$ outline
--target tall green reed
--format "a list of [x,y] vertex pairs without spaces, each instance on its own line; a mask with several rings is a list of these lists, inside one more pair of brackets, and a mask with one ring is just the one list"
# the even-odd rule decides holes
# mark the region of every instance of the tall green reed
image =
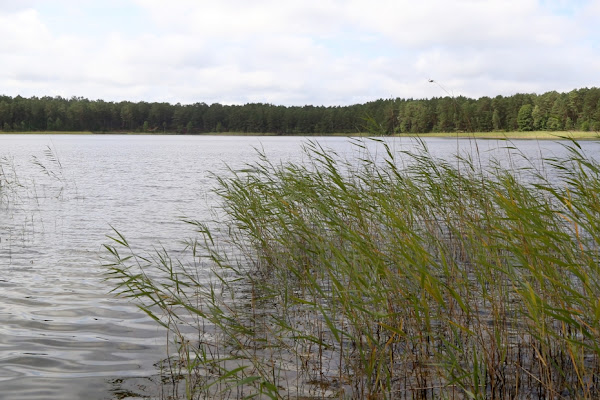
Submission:
[[172,260],[164,250],[150,256],[137,255],[118,231],[107,249],[112,256],[108,271],[118,294],[136,299],[142,309],[170,332],[179,356],[169,360],[174,391],[186,397],[367,398],[594,398],[598,396],[600,296],[599,252],[600,164],[585,155],[576,142],[566,145],[569,155],[563,159],[547,158],[542,164],[483,162],[478,158],[459,153],[449,161],[432,156],[422,141],[415,150],[396,152],[384,142],[375,140],[385,155],[374,155],[366,142],[354,141],[357,157],[347,160],[313,142],[306,142],[304,163],[274,164],[264,155],[246,169],[216,178],[216,191],[222,202],[214,228],[200,221],[187,221],[198,231],[198,238],[188,242],[190,262]]

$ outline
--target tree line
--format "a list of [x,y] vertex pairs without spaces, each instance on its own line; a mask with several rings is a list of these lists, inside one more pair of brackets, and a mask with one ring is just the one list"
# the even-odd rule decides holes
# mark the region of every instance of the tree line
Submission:
[[573,90],[565,94],[553,91],[542,94],[520,94],[473,99],[461,96],[424,99],[381,99],[363,104],[344,106],[285,106],[261,103],[251,103],[243,105],[229,105],[198,103],[186,105],[153,102],[111,102],[75,97],[68,99],[60,97],[20,97],[0,96],[0,129],[5,132],[36,131],[89,131],[101,133],[131,132],[192,134],[229,132],[262,133],[289,135],[299,134],[303,135],[339,133],[350,134],[366,131],[368,124],[384,134],[444,132],[476,132],[548,130],[552,131],[569,130],[600,131],[600,88],[593,87]]

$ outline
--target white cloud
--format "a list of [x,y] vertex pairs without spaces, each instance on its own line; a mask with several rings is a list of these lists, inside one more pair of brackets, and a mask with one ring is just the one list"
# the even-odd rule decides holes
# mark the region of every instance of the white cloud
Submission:
[[43,44],[40,40],[49,34],[40,20],[37,12],[31,9],[10,14],[0,14],[0,33],[3,39],[0,42],[0,52],[6,55],[23,52],[34,51],[43,48]]
[[49,7],[47,2],[31,0],[18,2],[0,0],[0,55],[4,63],[0,73],[0,91],[10,95],[72,95],[111,100],[241,103],[255,101],[283,104],[348,104],[392,96],[416,98],[447,95],[439,87],[426,83],[431,77],[454,93],[473,97],[531,91],[563,90],[597,85],[596,77],[600,64],[600,37],[593,22],[600,16],[600,2],[594,1],[573,3],[529,0],[420,0],[333,0],[277,1],[273,0],[201,2],[194,0],[137,0],[133,1],[59,0]]

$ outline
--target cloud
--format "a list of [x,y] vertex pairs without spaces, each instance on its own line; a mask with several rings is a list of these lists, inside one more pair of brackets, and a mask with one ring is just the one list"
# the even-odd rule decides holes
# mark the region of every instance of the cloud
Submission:
[[43,44],[39,40],[49,34],[41,22],[38,13],[34,10],[26,10],[10,14],[0,14],[0,33],[4,39],[0,43],[0,51],[2,54],[9,55],[22,52],[34,51],[43,48]]
[[50,7],[43,1],[8,2],[0,0],[0,33],[4,39],[0,44],[3,67],[0,71],[0,85],[7,94],[81,96],[111,100],[242,103],[253,101],[280,104],[348,104],[388,97],[416,98],[447,95],[439,87],[426,83],[431,77],[454,93],[473,97],[531,91],[563,90],[594,85],[600,63],[599,36],[592,24],[600,15],[600,7],[596,1],[573,2],[524,0],[455,1],[425,0],[417,2],[406,0],[293,0],[282,2],[273,0],[201,2],[190,0],[75,1],[59,0]]
[[33,0],[22,0],[18,1],[10,0],[0,0],[0,13],[8,13],[30,8],[35,5],[39,1]]

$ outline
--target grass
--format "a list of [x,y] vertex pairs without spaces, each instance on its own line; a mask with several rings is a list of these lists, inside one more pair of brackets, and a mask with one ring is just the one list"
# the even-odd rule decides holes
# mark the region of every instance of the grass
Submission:
[[357,137],[368,136],[369,134],[365,132],[347,133],[338,132],[328,133],[317,132],[313,133],[283,133],[261,132],[234,132],[228,131],[226,132],[214,132],[192,133],[191,136],[249,136],[272,137],[344,137]]
[[13,160],[7,156],[2,156],[0,159],[0,207],[8,206],[17,196],[16,189],[21,186],[15,167]]
[[[594,131],[543,131],[521,132],[517,131],[507,132],[502,131],[500,132],[463,132],[459,133],[443,132],[436,132],[421,134],[398,134],[393,136],[402,137],[431,137],[454,138],[512,139],[532,139],[557,140],[563,138],[568,138],[578,140],[599,139],[599,133]],[[203,136],[300,136],[304,137],[319,136],[358,137],[364,137],[372,135],[368,132],[357,132],[352,134],[339,132],[333,133],[294,134],[286,134],[282,135],[271,133],[231,132],[211,132],[207,133],[197,134]]]
[[396,153],[384,143],[375,140],[386,155],[374,157],[364,141],[354,140],[358,158],[349,162],[314,142],[306,142],[304,163],[272,164],[265,156],[242,171],[232,171],[230,177],[216,177],[218,194],[222,202],[215,224],[188,220],[199,236],[187,242],[188,258],[173,259],[165,250],[146,255],[133,252],[127,240],[116,231],[106,248],[111,256],[107,272],[117,294],[134,300],[167,331],[176,356],[165,360],[163,369],[172,390],[169,396],[191,398],[280,398],[461,399],[598,398],[600,394],[600,164],[584,153],[575,140],[565,145],[569,155],[535,163],[508,149],[506,162],[484,162],[475,155],[458,155],[450,161],[432,157],[423,142],[417,151]]
[[[471,138],[494,139],[524,139],[547,140],[557,140],[562,138],[566,138],[578,140],[594,140],[599,138],[599,133],[595,131],[543,131],[521,132],[517,131],[509,132],[500,131],[502,132],[463,132],[459,133],[443,132],[435,132],[423,134],[397,134],[396,137],[430,137],[453,138]],[[65,134],[84,135],[95,134],[117,134],[140,135],[174,135],[177,133],[116,132],[103,133],[84,131],[76,131],[72,132],[64,131],[38,131],[16,132],[6,132],[0,131],[0,134],[56,134],[60,135]],[[203,136],[283,136],[278,134],[268,133],[224,132],[211,132],[209,133],[196,134]],[[282,135],[285,136],[329,136],[352,137],[363,137],[371,135],[366,132],[358,132],[353,134],[343,133],[324,133],[304,134]]]
[[93,132],[87,131],[24,131],[14,132],[0,131],[0,135],[3,134],[16,134],[21,135],[21,134],[25,135],[34,134],[40,134],[65,135],[86,135],[93,134]]
[[562,138],[566,138],[578,140],[590,140],[597,139],[600,137],[598,132],[594,131],[533,131],[527,132],[515,131],[507,132],[501,131],[499,132],[465,132],[459,133],[441,132],[422,134],[401,134],[396,136],[409,137],[427,137],[466,138],[499,139],[515,139],[558,140]]

